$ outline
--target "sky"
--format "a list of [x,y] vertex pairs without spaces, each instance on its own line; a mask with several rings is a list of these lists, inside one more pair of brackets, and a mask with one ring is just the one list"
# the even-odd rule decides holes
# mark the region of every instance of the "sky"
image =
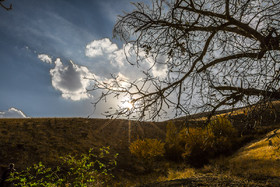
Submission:
[[123,11],[129,11],[133,10],[132,0],[36,0],[6,0],[3,4],[7,5],[12,4],[13,9],[9,11],[0,8],[0,118],[11,117],[89,117],[104,117],[101,113],[112,104],[118,104],[119,100],[112,100],[100,105],[93,115],[93,108],[91,102],[97,97],[92,93],[86,91],[92,83],[89,79],[85,79],[84,77],[98,76],[104,79],[109,78],[111,73],[129,78],[135,78],[135,70],[126,61],[123,50],[124,46],[122,42],[116,39],[112,38],[112,31],[118,15],[123,15]]

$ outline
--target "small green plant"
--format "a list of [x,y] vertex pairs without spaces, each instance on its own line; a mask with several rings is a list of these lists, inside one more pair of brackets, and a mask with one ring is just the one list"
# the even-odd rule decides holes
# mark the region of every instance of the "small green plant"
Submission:
[[111,173],[112,169],[116,166],[116,162],[117,154],[111,156],[112,158],[108,159],[108,154],[110,156],[109,147],[104,147],[99,150],[99,155],[94,154],[93,150],[91,148],[88,153],[77,156],[68,155],[60,158],[62,163],[54,169],[45,167],[42,163],[36,164],[20,172],[15,172],[9,180],[15,184],[15,186],[74,186],[102,185],[107,183],[114,177]]
[[160,140],[154,139],[148,139],[148,138],[143,140],[139,139],[131,143],[129,148],[131,153],[132,154],[138,158],[139,160],[146,161],[150,161],[156,158],[157,157],[163,156],[164,152],[165,152],[164,147],[164,142],[163,144]]
[[84,184],[84,186],[87,186],[87,184],[105,183],[112,179],[113,175],[110,174],[111,170],[116,166],[116,159],[118,155],[117,154],[112,157],[114,158],[108,158],[109,154],[110,156],[109,147],[102,147],[104,148],[100,148],[99,153],[98,155],[94,154],[92,149],[90,150],[88,154],[82,154],[77,160],[77,156],[67,155],[66,157],[62,157],[62,164],[63,162],[62,169],[63,169],[69,174],[67,175],[63,175],[64,179],[68,183],[70,183],[75,186],[80,186],[78,185]]
[[48,168],[40,162],[37,164],[35,164],[31,167],[26,168],[24,171],[11,173],[11,177],[8,181],[15,183],[15,186],[55,186],[55,184],[60,184],[58,173],[61,170],[58,166],[54,171],[52,168]]

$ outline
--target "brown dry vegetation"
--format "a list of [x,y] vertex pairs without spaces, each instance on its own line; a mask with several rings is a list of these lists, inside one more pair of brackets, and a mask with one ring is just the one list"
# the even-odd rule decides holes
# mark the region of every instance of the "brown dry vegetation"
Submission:
[[249,144],[238,151],[233,157],[228,160],[228,165],[229,169],[233,174],[238,175],[242,175],[247,178],[260,179],[273,178],[275,182],[277,179],[280,184],[280,129],[275,130],[270,132],[263,138],[258,141]]
[[[115,177],[115,184],[121,186],[132,186],[136,184],[150,186],[174,186],[178,185],[187,186],[195,186],[199,185],[212,186],[274,186],[280,184],[280,161],[280,135],[278,130],[273,131],[264,138],[260,139],[267,132],[274,129],[279,128],[279,119],[275,120],[266,120],[265,126],[261,126],[255,129],[253,134],[241,137],[240,145],[251,140],[255,139],[254,143],[249,144],[241,149],[232,156],[212,160],[210,164],[198,169],[192,168],[184,163],[177,163],[163,159],[155,160],[151,167],[154,169],[147,171],[140,162],[129,153],[129,143],[137,139],[151,138],[165,141],[166,129],[167,122],[156,123],[154,122],[143,122],[123,120],[72,118],[31,118],[29,119],[0,119],[0,165],[2,169],[12,162],[15,163],[17,169],[20,170],[40,161],[49,166],[53,166],[57,164],[59,157],[70,153],[75,154],[85,153],[91,148],[99,148],[103,146],[110,146],[112,154],[119,153],[118,161],[118,165],[114,173]],[[234,126],[239,127],[239,133],[243,132],[241,128],[245,110],[241,109],[232,116]],[[205,116],[205,114],[196,115],[187,123],[192,127],[202,126],[202,120],[194,120]],[[173,120],[177,127],[182,127],[184,121],[183,117],[178,119]]]
[[129,151],[129,142],[137,139],[138,138],[155,138],[163,140],[165,137],[165,123],[143,123],[136,121],[132,121],[117,119],[118,120],[97,119],[75,118],[33,118],[29,119],[0,119],[0,163],[1,169],[6,168],[9,163],[14,162],[18,170],[25,168],[41,161],[47,165],[52,166],[56,165],[59,157],[70,153],[75,154],[85,153],[91,148],[95,148],[97,149],[104,146],[110,146],[112,154],[119,153],[118,162],[118,169],[122,172],[137,170],[137,166],[133,165]]

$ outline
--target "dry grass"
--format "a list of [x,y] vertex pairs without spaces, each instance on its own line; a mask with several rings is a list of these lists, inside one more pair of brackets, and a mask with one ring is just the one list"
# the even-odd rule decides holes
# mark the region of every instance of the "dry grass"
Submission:
[[199,184],[210,184],[210,181],[215,181],[217,185],[222,184],[234,184],[238,186],[280,186],[280,128],[272,131],[266,135],[262,138],[253,142],[242,148],[237,152],[233,155],[228,157],[223,156],[219,158],[212,160],[210,164],[205,166],[200,169],[188,168],[182,169],[184,170],[169,169],[166,176],[162,176],[158,178],[158,182],[175,180],[182,179],[189,179],[192,181],[199,181]]
[[168,176],[160,176],[157,181],[159,182],[173,180],[179,179],[183,179],[195,177],[197,173],[195,169],[193,168],[187,168],[183,170],[179,170],[169,169],[167,175]]
[[243,148],[235,155],[229,160],[229,168],[232,174],[237,175],[241,175],[250,178],[256,179],[275,178],[275,177],[280,178],[280,130],[274,130],[265,137],[259,141],[254,142]]
[[119,153],[118,163],[123,167],[127,167],[131,164],[129,150],[129,134],[130,132],[132,142],[138,137],[149,138],[157,138],[161,140],[165,138],[159,130],[165,131],[165,123],[154,123],[151,125],[148,123],[143,123],[131,122],[131,129],[128,128],[128,120],[89,119],[83,118],[31,118],[29,119],[0,119],[0,167],[6,167],[11,162],[15,163],[16,169],[23,169],[41,161],[48,166],[56,165],[59,156],[63,156],[70,153],[73,154],[79,154],[87,152],[91,148],[95,148],[97,149],[104,146],[110,146],[112,154]]
[[[43,119],[0,119],[0,166],[7,166],[8,163],[14,162],[17,168],[24,168],[40,161],[55,165],[58,157],[70,153],[79,153],[87,151],[90,148],[96,148],[104,146],[111,146],[113,153],[120,153],[118,163],[120,167],[118,171],[118,175],[119,186],[131,186],[134,184],[143,184],[148,182],[178,180],[186,179],[203,181],[203,184],[218,181],[222,182],[241,184],[255,186],[251,179],[259,179],[272,184],[279,184],[276,178],[280,178],[280,130],[273,131],[264,138],[259,141],[252,143],[238,151],[235,155],[218,159],[208,166],[202,169],[198,169],[174,166],[165,160],[164,162],[152,164],[156,166],[152,172],[147,173],[141,166],[136,164],[129,153],[129,140],[132,141],[138,138],[157,138],[163,140],[165,139],[166,123],[146,123],[132,122],[130,129],[127,120],[119,120],[113,121],[102,119],[60,118],[47,118]],[[242,109],[236,111],[234,115],[245,115],[247,112]],[[204,118],[198,119],[199,120],[204,120]]]

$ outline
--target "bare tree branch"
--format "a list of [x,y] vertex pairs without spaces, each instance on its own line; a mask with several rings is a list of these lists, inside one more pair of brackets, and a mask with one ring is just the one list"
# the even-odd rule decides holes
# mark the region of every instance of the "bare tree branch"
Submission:
[[9,7],[8,7],[4,5],[3,4],[2,2],[6,1],[4,0],[0,0],[0,6],[6,10],[8,11],[12,9],[12,5],[11,3]]
[[[139,66],[147,63],[147,58],[153,63],[144,73],[144,78],[137,80],[121,80],[114,78],[114,84],[106,84],[99,80],[94,80],[95,84],[91,90],[103,92],[102,98],[122,95],[130,98],[134,108],[128,111],[123,109],[123,114],[127,116],[136,114],[140,119],[154,119],[172,109],[176,115],[185,115],[199,111],[212,111],[212,113],[221,108],[231,108],[248,105],[252,105],[264,101],[279,99],[280,81],[280,3],[276,0],[251,1],[211,0],[152,0],[152,4],[134,3],[135,10],[120,16],[114,28],[113,33],[115,37],[119,37],[132,47],[127,56],[130,63]],[[165,77],[158,77],[153,73],[152,68],[165,66]]]

